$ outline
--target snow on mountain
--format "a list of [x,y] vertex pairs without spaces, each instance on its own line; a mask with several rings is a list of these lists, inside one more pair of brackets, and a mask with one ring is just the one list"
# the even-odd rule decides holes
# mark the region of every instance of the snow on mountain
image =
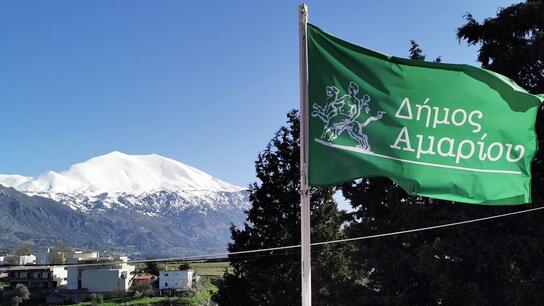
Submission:
[[19,175],[6,175],[0,174],[0,184],[10,187],[17,186],[27,182],[33,179],[32,177],[28,177]]
[[15,175],[0,175],[0,184],[15,188],[20,191],[39,193],[43,192],[68,194],[81,193],[92,195],[104,193],[125,193],[137,195],[158,190],[167,191],[181,191],[196,190],[237,192],[243,189],[220,180],[197,169],[172,159],[153,154],[147,155],[130,155],[119,152],[114,152],[92,158],[84,162],[73,165],[67,170],[60,173],[49,171],[35,178],[26,177]]
[[0,184],[17,190],[0,187],[0,248],[21,243],[21,239],[34,241],[36,245],[44,249],[59,242],[82,248],[114,249],[126,252],[140,251],[154,256],[158,254],[171,255],[224,251],[230,239],[230,224],[242,225],[245,218],[244,211],[249,208],[248,191],[218,179],[204,172],[175,160],[157,155],[130,155],[118,152],[112,152],[74,165],[62,172],[48,171],[34,178],[18,175],[0,175]]
[[[214,209],[220,206],[233,205],[239,208],[247,207],[247,200],[242,188],[223,181],[195,168],[172,159],[155,154],[145,155],[130,155],[119,152],[112,152],[73,165],[67,170],[59,173],[52,171],[48,171],[34,178],[17,175],[0,175],[0,184],[8,187],[12,187],[27,194],[48,197],[67,205],[74,209],[86,211],[95,208],[109,208],[113,207],[128,208],[147,214],[171,214],[173,209],[180,211],[187,207],[198,206],[202,209]],[[163,211],[168,208],[167,212]]]

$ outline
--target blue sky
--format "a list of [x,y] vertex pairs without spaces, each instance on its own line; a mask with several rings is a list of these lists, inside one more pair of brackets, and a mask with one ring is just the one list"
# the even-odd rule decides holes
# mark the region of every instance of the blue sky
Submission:
[[[77,162],[115,150],[133,154],[157,153],[184,162],[237,185],[245,186],[254,180],[254,160],[286,118],[285,114],[299,103],[297,1],[142,1],[138,0],[48,1],[0,1],[0,82],[1,128],[0,173],[13,173],[35,176],[48,169],[60,171]],[[470,11],[478,20],[495,15],[497,8],[508,6],[513,1],[309,1],[310,22],[341,38],[390,55],[407,56],[410,38],[416,40],[431,60],[440,55],[445,62],[476,64],[477,49],[458,42],[454,32],[464,23],[463,15]]]

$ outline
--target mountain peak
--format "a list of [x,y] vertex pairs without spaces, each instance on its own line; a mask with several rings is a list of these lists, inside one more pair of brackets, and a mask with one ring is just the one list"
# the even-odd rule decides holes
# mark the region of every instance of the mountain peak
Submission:
[[200,170],[172,159],[155,154],[143,155],[131,155],[117,151],[91,158],[86,161],[72,165],[65,171],[59,173],[52,171],[48,171],[34,178],[10,175],[0,175],[0,184],[18,189],[25,192],[40,193],[40,192],[74,194],[127,193],[136,195],[159,190],[172,191],[204,190],[208,191],[241,191],[241,188],[218,179]]

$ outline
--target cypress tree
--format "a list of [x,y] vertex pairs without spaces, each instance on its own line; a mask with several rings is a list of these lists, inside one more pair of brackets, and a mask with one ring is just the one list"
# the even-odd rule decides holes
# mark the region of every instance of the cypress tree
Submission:
[[[231,227],[232,241],[228,248],[230,252],[294,245],[300,244],[300,226],[299,119],[297,111],[289,111],[288,116],[288,125],[280,128],[263,152],[259,154],[255,167],[258,181],[250,185],[249,190],[252,206],[247,212],[246,221],[242,228]],[[233,271],[224,275],[223,281],[219,283],[219,293],[214,299],[222,305],[300,305],[300,275],[301,265],[299,248],[229,256]],[[315,305],[341,304],[342,290],[348,278],[345,260],[339,247],[312,247],[313,299]],[[312,188],[311,193],[311,205],[312,241],[325,241],[342,237],[340,227],[343,221],[342,213],[338,211],[337,205],[333,199],[334,190],[330,188]]]

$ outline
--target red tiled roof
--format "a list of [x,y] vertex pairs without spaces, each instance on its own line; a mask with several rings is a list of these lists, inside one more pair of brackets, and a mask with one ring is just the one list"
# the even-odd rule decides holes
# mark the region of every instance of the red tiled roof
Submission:
[[150,280],[154,278],[154,276],[152,275],[136,275],[134,278],[134,280]]

